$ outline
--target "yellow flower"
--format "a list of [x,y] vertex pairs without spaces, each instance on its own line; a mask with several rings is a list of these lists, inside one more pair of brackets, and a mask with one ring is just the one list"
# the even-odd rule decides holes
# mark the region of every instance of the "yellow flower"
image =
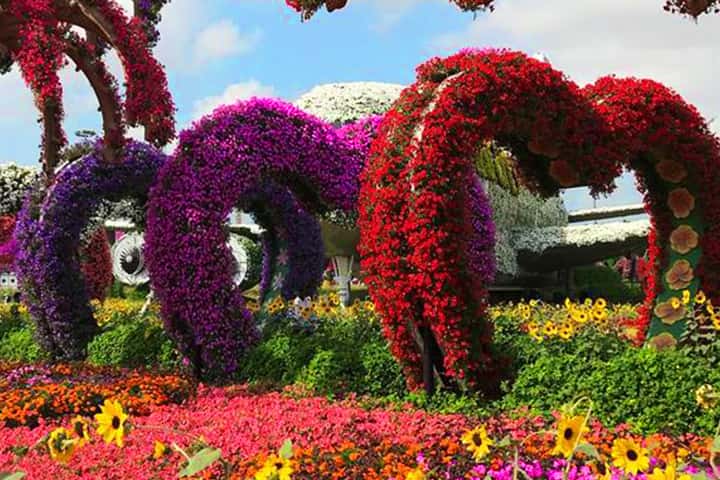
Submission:
[[90,441],[89,426],[87,420],[80,416],[76,416],[71,422],[72,431],[73,431],[78,440],[78,446],[82,446]]
[[574,332],[574,328],[573,327],[570,323],[565,322],[563,323],[562,323],[558,329],[558,334],[562,339],[567,340],[571,338]]
[[714,306],[713,306],[711,301],[707,301],[706,306],[707,313],[712,314],[716,313],[715,312]]
[[718,312],[712,314],[711,318],[713,325],[716,330],[720,330],[720,312]]
[[286,459],[272,453],[267,459],[259,471],[255,474],[254,479],[257,480],[291,480],[291,476],[293,472],[293,465],[291,459]]
[[484,426],[479,426],[472,430],[466,432],[461,438],[462,443],[467,446],[467,451],[471,452],[474,460],[479,461],[489,453],[490,449],[494,442],[488,437]]
[[712,385],[706,384],[699,387],[695,392],[695,396],[696,402],[701,408],[706,409],[713,408],[717,404],[720,397]]
[[160,441],[155,441],[154,444],[153,454],[153,458],[157,460],[161,458],[166,455],[169,451],[168,447],[162,442]]
[[698,291],[698,292],[695,296],[695,303],[703,305],[707,300],[707,298],[704,292],[702,291]]
[[554,454],[560,454],[569,459],[573,454],[583,432],[588,429],[583,428],[584,416],[579,416],[567,417],[563,416],[558,423],[558,427],[555,446],[552,452]]
[[409,472],[408,472],[405,478],[405,480],[425,480],[426,478],[424,471],[419,467]]
[[565,307],[569,310],[573,308],[574,304],[573,303],[567,296],[564,302]]
[[593,308],[593,316],[596,321],[600,321],[605,320],[608,316],[607,310],[603,309],[599,309],[595,308],[594,310]]
[[672,297],[670,301],[670,304],[673,309],[679,309],[682,303],[681,300],[676,297]]
[[553,336],[557,333],[557,329],[556,325],[552,322],[550,321],[546,321],[543,328],[543,334],[547,335],[548,336]]
[[668,460],[665,470],[663,470],[656,466],[651,473],[647,475],[648,480],[690,480],[692,477],[688,474],[680,473],[680,475],[677,471],[676,459],[672,458]]
[[606,308],[607,304],[607,301],[603,298],[599,298],[595,300],[594,308],[598,309],[602,309]]
[[66,428],[60,427],[51,432],[47,442],[47,445],[52,459],[61,463],[67,463],[79,446],[78,439],[72,437],[72,432]]
[[684,290],[682,293],[682,303],[686,305],[690,303],[690,297],[691,299],[690,291],[688,290]]
[[123,447],[124,428],[124,424],[128,417],[121,405],[117,400],[113,401],[106,399],[104,403],[101,407],[101,413],[95,415],[95,419],[98,423],[97,433],[101,435],[106,443],[110,443],[114,440],[118,447]]
[[613,465],[623,470],[627,473],[637,474],[639,472],[646,471],[649,467],[649,457],[648,450],[632,439],[616,439],[613,443],[611,454],[613,459]]

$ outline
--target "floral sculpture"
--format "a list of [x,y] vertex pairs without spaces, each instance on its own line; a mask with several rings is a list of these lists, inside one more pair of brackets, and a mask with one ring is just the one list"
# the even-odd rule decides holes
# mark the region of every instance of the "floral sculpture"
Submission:
[[675,302],[683,290],[712,292],[715,305],[720,303],[720,197],[712,175],[720,165],[720,144],[698,112],[673,92],[654,81],[605,77],[582,90],[546,63],[509,50],[464,51],[445,59],[435,58],[420,66],[416,83],[407,89],[385,118],[372,148],[362,183],[360,202],[361,256],[370,293],[384,321],[394,354],[403,363],[411,387],[418,384],[422,372],[417,330],[430,327],[443,353],[445,373],[474,386],[495,370],[489,353],[490,330],[484,319],[487,295],[477,271],[481,249],[473,244],[482,237],[469,235],[467,231],[489,231],[493,226],[467,221],[471,196],[482,206],[484,197],[468,195],[476,181],[472,166],[474,156],[482,144],[493,139],[516,154],[523,183],[542,194],[554,194],[561,188],[587,184],[594,194],[611,191],[624,166],[635,171],[655,228],[649,240],[654,282],[649,280],[643,321],[651,338],[678,339],[684,330],[685,305]]
[[[355,206],[359,186],[358,179],[377,120],[363,120],[338,129],[282,101],[255,99],[220,108],[181,133],[176,153],[161,171],[149,204],[146,244],[148,267],[169,333],[200,375],[209,376],[226,374],[235,370],[239,356],[258,336],[250,313],[245,307],[241,291],[232,283],[233,265],[230,252],[225,246],[224,221],[235,206],[257,207],[259,198],[264,205],[258,212],[261,222],[272,229],[265,245],[264,285],[267,298],[269,289],[279,289],[289,297],[300,292],[309,293],[323,270],[316,267],[321,247],[313,243],[319,240],[317,222],[306,216],[334,208],[349,210]],[[308,272],[301,272],[297,266],[310,265]],[[294,265],[291,269],[284,278],[281,273]]]
[[125,160],[121,163],[108,163],[103,160],[103,145],[99,143],[91,154],[62,169],[48,189],[39,188],[30,195],[18,217],[18,224],[15,235],[19,248],[16,268],[21,291],[35,321],[38,341],[53,358],[71,360],[81,359],[85,356],[87,344],[98,330],[89,301],[90,292],[81,272],[79,249],[81,235],[94,211],[103,200],[116,201],[126,198],[133,198],[143,204],[160,166],[165,162],[165,156],[153,147],[137,142],[128,142],[125,148]]
[[[140,18],[129,20],[114,0],[0,0],[0,62],[6,72],[11,61],[16,61],[28,86],[33,90],[43,125],[42,159],[45,176],[50,179],[58,162],[60,149],[66,144],[66,138],[61,124],[63,119],[62,88],[58,73],[65,63],[64,56],[68,56],[89,81],[97,97],[102,115],[106,148],[103,154],[107,160],[117,160],[124,141],[125,126],[144,125],[147,140],[157,145],[163,145],[174,137],[174,107],[163,70],[150,51],[152,41],[147,34],[147,23]],[[104,44],[117,50],[125,72],[126,94],[124,105],[119,96],[116,80],[110,75],[102,58]],[[85,39],[70,28],[75,27],[86,31]],[[156,8],[150,8],[147,13],[156,13]],[[139,2],[148,6],[151,2]]]
[[[665,0],[664,9],[669,12],[691,16],[696,18],[702,14],[716,13],[720,12],[720,0]],[[308,19],[312,17],[314,13],[324,5],[329,12],[344,8],[347,4],[349,0],[286,0],[286,4],[302,14],[303,19]],[[455,4],[463,11],[471,11],[475,12],[483,10],[493,10],[495,6],[495,0],[448,0]]]

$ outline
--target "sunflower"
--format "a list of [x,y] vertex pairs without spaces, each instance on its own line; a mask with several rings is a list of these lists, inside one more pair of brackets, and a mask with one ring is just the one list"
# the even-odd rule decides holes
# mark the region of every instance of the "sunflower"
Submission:
[[682,303],[686,305],[690,303],[691,296],[690,291],[686,289],[687,290],[683,290],[682,295]]
[[162,442],[156,440],[154,443],[153,454],[153,458],[157,460],[161,458],[166,455],[169,451],[168,447]]
[[598,309],[602,309],[606,308],[607,304],[607,302],[603,297],[596,299],[594,304],[594,308]]
[[623,470],[628,473],[636,474],[649,469],[649,457],[648,450],[644,448],[633,439],[616,439],[613,443],[611,454],[613,459],[613,465]]
[[72,432],[64,427],[60,427],[51,432],[47,442],[47,445],[52,459],[61,463],[67,463],[79,446],[78,439],[73,437]]
[[72,431],[73,431],[78,440],[78,446],[82,446],[90,441],[89,426],[87,420],[80,416],[76,416],[71,422]]
[[553,336],[558,333],[557,332],[557,327],[554,323],[550,321],[546,321],[543,328],[543,334],[547,336]]
[[291,480],[291,476],[293,472],[293,465],[291,460],[283,458],[272,453],[266,460],[262,467],[254,476],[254,480]]
[[406,474],[405,480],[425,480],[426,476],[424,472],[421,468],[420,469],[419,467],[415,469],[410,471]]
[[558,336],[561,338],[565,340],[569,340],[572,336],[574,332],[574,328],[573,328],[572,324],[564,322],[559,326],[558,331]]
[[95,415],[95,419],[98,423],[98,434],[101,435],[106,443],[110,443],[114,440],[119,448],[123,446],[124,428],[124,424],[128,417],[121,405],[117,400],[113,401],[106,399],[104,403],[101,407],[101,413]]
[[493,442],[488,436],[484,426],[479,426],[472,430],[466,432],[461,438],[462,443],[467,446],[467,450],[472,453],[473,458],[475,461],[479,461],[488,454],[493,443]]
[[689,474],[681,473],[677,473],[677,464],[675,458],[670,458],[667,463],[665,470],[658,468],[660,467],[655,467],[651,473],[647,475],[647,480],[689,480],[692,478]]
[[711,316],[713,326],[716,330],[720,330],[720,312],[716,312],[718,313],[713,313]]
[[695,303],[700,304],[700,305],[704,304],[707,300],[706,294],[702,291],[698,291],[698,292],[695,296],[695,300],[694,298]]
[[554,454],[561,454],[567,458],[571,458],[583,432],[587,430],[583,426],[584,420],[584,416],[577,416],[569,417],[563,416],[558,423],[558,427],[555,446],[552,452]]

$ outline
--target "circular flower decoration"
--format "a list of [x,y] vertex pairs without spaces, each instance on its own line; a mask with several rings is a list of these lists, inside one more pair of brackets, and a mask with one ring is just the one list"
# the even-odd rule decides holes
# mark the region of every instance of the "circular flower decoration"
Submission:
[[657,350],[665,350],[673,348],[677,345],[678,342],[672,334],[665,332],[653,337],[649,342],[649,345]]
[[654,312],[656,316],[660,318],[663,323],[667,325],[671,325],[683,319],[687,313],[686,306],[676,299],[672,299],[665,302],[659,302],[655,307]]
[[682,164],[674,160],[664,159],[656,164],[655,168],[660,178],[668,182],[675,183],[679,183],[687,177],[687,170]]
[[681,225],[672,232],[670,237],[671,247],[674,251],[680,254],[686,254],[697,247],[699,243],[699,235],[690,225]]
[[679,219],[687,218],[694,209],[695,207],[695,197],[685,188],[678,188],[671,191],[668,196],[668,204],[674,216]]
[[694,274],[692,266],[688,260],[682,259],[674,262],[671,268],[665,273],[665,279],[669,286],[673,290],[682,290],[688,288],[694,279]]

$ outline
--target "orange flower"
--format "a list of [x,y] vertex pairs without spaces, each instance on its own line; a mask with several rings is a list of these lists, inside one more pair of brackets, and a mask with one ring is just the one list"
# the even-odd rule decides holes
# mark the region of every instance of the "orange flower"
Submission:
[[667,202],[675,217],[676,218],[686,218],[695,207],[695,197],[685,188],[678,188],[673,190],[669,193]]
[[686,311],[686,306],[681,302],[677,302],[674,306],[672,301],[658,303],[654,309],[655,315],[659,317],[664,324],[671,325],[685,317]]
[[570,187],[577,186],[580,182],[580,176],[573,166],[565,160],[553,160],[550,164],[549,173],[552,178],[556,180],[561,187]]
[[660,177],[664,180],[673,183],[679,183],[687,177],[687,171],[683,165],[673,160],[664,160],[656,164],[655,168]]
[[672,334],[668,333],[662,333],[652,338],[649,342],[650,346],[658,350],[664,350],[672,348],[677,345],[677,341]]
[[685,254],[697,247],[699,239],[698,233],[689,225],[681,225],[672,232],[670,238],[672,249],[681,254]]
[[686,259],[676,261],[665,275],[665,279],[672,290],[680,290],[688,288],[694,277],[694,273],[691,265]]

